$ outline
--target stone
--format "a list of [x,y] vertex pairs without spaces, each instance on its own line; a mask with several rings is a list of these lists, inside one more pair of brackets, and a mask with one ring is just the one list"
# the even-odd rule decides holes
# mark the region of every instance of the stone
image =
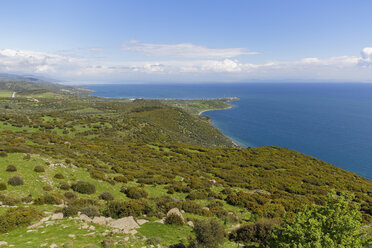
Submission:
[[188,221],[187,224],[189,226],[193,228],[194,227],[194,223],[192,221]]
[[68,237],[75,239],[76,237],[76,235],[74,234],[68,234]]
[[114,228],[119,229],[125,233],[132,229],[140,228],[139,227],[139,226],[135,220],[134,220],[133,216],[128,216],[130,217],[125,217],[120,219],[114,220],[109,223],[109,226]]
[[138,219],[137,222],[139,225],[142,225],[150,221],[147,220],[145,219]]
[[95,230],[95,227],[94,226],[89,226],[89,230],[93,230],[91,231]]
[[0,241],[0,246],[7,246],[9,244],[5,241]]
[[54,243],[48,247],[52,248],[57,248],[59,246],[57,244]]
[[107,221],[106,218],[107,217],[101,216],[99,217],[94,217],[92,221],[92,223],[99,225],[105,225]]
[[26,228],[29,229],[35,229],[43,225],[43,222],[41,221],[39,222],[34,224]]
[[181,216],[181,218],[184,223],[184,218],[182,214],[178,208],[173,208],[169,210],[167,214],[167,217],[172,214],[178,215],[180,218]]
[[164,224],[165,222],[165,218],[158,220],[157,220],[153,222]]
[[52,221],[53,220],[63,219],[63,213],[55,213],[57,214],[53,214],[51,217]]
[[78,218],[83,221],[90,222],[92,222],[92,219],[86,215],[85,214],[81,214]]

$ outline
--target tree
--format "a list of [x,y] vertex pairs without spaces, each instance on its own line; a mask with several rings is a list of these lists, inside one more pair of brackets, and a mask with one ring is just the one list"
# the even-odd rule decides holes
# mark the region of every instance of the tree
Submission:
[[361,224],[361,215],[359,211],[359,206],[353,201],[353,196],[348,194],[342,194],[338,196],[333,192],[328,195],[325,205],[320,207],[313,206],[310,208],[305,208],[303,212],[299,212],[296,216],[294,222],[285,222],[284,226],[278,227],[273,230],[271,243],[272,247],[285,248],[344,248],[349,247],[358,248],[362,248],[366,241],[361,238],[360,228]]

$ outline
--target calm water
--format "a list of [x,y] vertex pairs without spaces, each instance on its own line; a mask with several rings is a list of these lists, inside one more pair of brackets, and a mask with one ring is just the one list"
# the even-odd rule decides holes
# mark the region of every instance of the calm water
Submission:
[[107,97],[155,98],[212,98],[238,96],[240,100],[232,103],[237,107],[228,110],[210,111],[203,113],[212,118],[213,124],[229,137],[241,145],[254,147],[267,145],[287,147],[313,156],[368,178],[372,178],[372,84],[286,84],[282,83],[268,84],[211,84],[189,85],[91,85],[87,87],[96,91],[92,95]]

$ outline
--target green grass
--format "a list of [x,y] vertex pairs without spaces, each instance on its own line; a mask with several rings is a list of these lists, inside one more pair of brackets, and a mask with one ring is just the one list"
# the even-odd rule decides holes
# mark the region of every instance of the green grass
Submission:
[[162,244],[169,245],[176,244],[182,241],[185,243],[188,237],[192,236],[192,228],[186,225],[181,226],[171,225],[165,225],[165,224],[149,222],[150,223],[143,224],[139,230],[138,228],[139,233],[147,237],[148,238],[156,238],[160,240]]
[[9,91],[0,91],[0,97],[11,97],[13,92]]

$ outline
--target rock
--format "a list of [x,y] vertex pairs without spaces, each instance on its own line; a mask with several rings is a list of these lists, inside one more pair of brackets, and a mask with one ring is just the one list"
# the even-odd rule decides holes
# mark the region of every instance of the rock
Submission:
[[99,225],[105,225],[107,222],[106,217],[102,216],[98,217],[94,217],[92,221],[92,223]]
[[138,231],[134,229],[131,230],[126,233],[128,233],[134,235],[138,233]]
[[54,244],[50,245],[50,248],[57,248],[59,246],[57,244],[53,243]]
[[165,218],[158,220],[157,220],[153,222],[164,224],[165,222]]
[[137,222],[139,225],[142,225],[150,221],[147,220],[145,219],[138,219]]
[[94,226],[89,226],[89,230],[93,230],[91,231],[95,230],[95,227]]
[[48,216],[43,218],[39,221],[41,222],[44,222],[49,220],[50,218],[50,216]]
[[109,224],[111,227],[119,229],[125,233],[128,233],[131,229],[135,229],[140,227],[139,226],[134,219],[133,216],[128,216],[130,217],[126,217],[112,221]]
[[75,239],[76,235],[74,234],[68,234],[68,237]]
[[194,227],[194,223],[192,221],[188,221],[187,224],[188,225],[193,228]]
[[169,210],[167,214],[167,217],[172,214],[178,215],[180,218],[181,216],[181,218],[184,223],[184,218],[182,214],[178,208],[173,208]]
[[43,222],[41,221],[39,222],[34,224],[26,228],[29,229],[34,229],[39,227],[43,225]]
[[53,220],[63,219],[63,213],[55,213],[57,214],[53,214],[51,217],[52,221]]
[[88,229],[90,227],[86,224],[85,224],[80,228],[84,229]]
[[0,246],[7,246],[9,244],[5,241],[0,241]]
[[90,222],[92,222],[92,219],[86,215],[84,214],[82,214],[77,218],[83,221]]
[[129,241],[129,237],[128,236],[124,238],[124,241],[127,241],[125,242]]
[[42,243],[44,244],[40,244],[40,247],[44,247],[48,245],[47,243]]

